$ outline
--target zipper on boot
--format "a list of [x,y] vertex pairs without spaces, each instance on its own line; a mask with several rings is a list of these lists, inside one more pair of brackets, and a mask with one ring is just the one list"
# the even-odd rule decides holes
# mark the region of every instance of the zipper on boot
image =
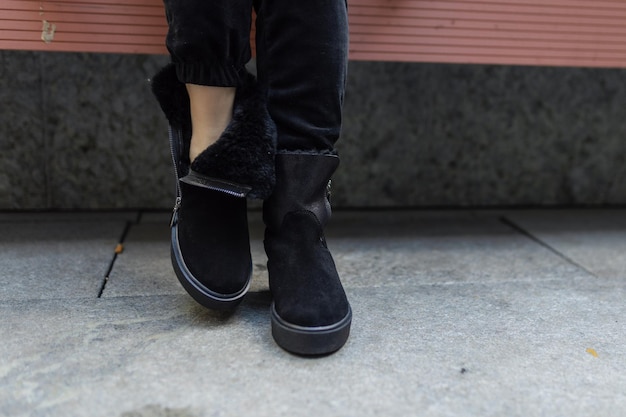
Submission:
[[175,203],[171,217],[170,224],[170,228],[172,228],[177,222],[177,217],[178,211],[181,205],[181,197],[177,195],[175,202]]
[[[177,151],[176,146],[174,143],[174,134],[173,129],[170,124],[168,127],[168,132],[170,148],[170,153],[174,167],[175,181],[176,193],[176,197],[170,222],[170,229],[177,223],[177,213],[181,205],[181,196],[179,182],[179,161],[176,155]],[[183,133],[181,132],[177,132],[179,136]]]
[[190,185],[217,191],[236,197],[242,198],[246,197],[253,187],[235,183],[214,178],[203,175],[191,170],[190,170],[188,175],[187,175],[179,180]]

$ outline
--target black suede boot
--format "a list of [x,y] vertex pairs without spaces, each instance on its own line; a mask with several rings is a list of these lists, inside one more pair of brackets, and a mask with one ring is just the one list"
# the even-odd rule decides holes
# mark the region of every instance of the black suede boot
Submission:
[[332,353],[341,348],[348,339],[351,322],[351,309],[337,272],[333,259],[326,245],[323,229],[331,215],[329,196],[329,180],[339,163],[339,157],[329,154],[299,153],[277,153],[276,158],[276,186],[273,194],[264,204],[263,215],[266,226],[265,247],[268,258],[268,268],[271,292],[274,300],[271,309],[272,334],[278,345],[290,352],[302,355],[320,355]]
[[246,198],[267,198],[275,187],[274,162],[276,142],[276,129],[267,112],[263,95],[258,92],[254,77],[249,75],[242,86],[237,88],[232,120],[219,139],[205,150],[190,164],[191,119],[188,96],[185,85],[178,81],[174,65],[169,65],[153,78],[152,88],[170,124],[170,143],[177,182],[176,201],[171,223],[171,254],[173,267],[179,280],[188,293],[201,304],[211,309],[226,310],[238,306],[249,287],[252,269],[249,241]]

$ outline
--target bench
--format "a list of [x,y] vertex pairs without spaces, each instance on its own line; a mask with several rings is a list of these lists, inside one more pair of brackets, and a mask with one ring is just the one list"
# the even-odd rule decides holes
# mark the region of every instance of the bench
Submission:
[[[349,58],[353,60],[557,66],[604,67],[626,68],[626,0],[348,0],[351,38]],[[166,54],[164,39],[167,29],[161,0],[1,0],[0,5],[0,49],[15,50],[90,52],[144,54]]]

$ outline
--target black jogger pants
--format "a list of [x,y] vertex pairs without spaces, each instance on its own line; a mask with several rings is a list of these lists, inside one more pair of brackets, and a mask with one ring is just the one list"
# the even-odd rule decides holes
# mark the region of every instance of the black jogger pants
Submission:
[[257,69],[259,82],[267,95],[268,110],[278,129],[278,145],[280,150],[332,150],[339,137],[341,126],[341,115],[347,71],[348,37],[347,5],[345,0],[164,0],[169,27],[166,43],[177,69],[180,82],[214,86],[238,86],[245,73],[245,64],[251,59],[250,31],[253,6],[257,13],[256,30]]

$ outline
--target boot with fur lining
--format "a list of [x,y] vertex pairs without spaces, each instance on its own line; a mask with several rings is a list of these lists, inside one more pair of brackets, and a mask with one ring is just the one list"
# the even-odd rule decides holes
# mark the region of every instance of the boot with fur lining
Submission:
[[196,301],[208,308],[219,310],[230,310],[238,305],[249,288],[252,271],[248,230],[246,197],[263,199],[270,195],[275,184],[274,163],[276,143],[276,128],[267,111],[264,98],[258,90],[254,77],[248,74],[242,86],[237,88],[232,120],[217,141],[206,149],[190,164],[189,149],[191,138],[191,120],[189,98],[185,85],[178,80],[174,65],[170,64],[158,73],[152,81],[152,89],[169,122],[171,148],[177,181],[176,203],[171,224],[171,255],[173,268],[181,284]]

